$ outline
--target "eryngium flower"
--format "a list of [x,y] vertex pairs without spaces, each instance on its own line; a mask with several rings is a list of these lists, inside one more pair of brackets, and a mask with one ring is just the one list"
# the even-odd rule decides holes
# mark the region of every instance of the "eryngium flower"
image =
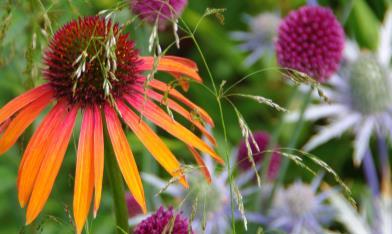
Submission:
[[[251,139],[248,140],[251,147],[252,155],[256,165],[263,163],[265,155],[270,153],[263,152],[268,148],[270,141],[270,137],[268,133],[261,131],[253,133],[253,136],[260,152],[258,152],[256,147],[253,143]],[[237,163],[239,168],[244,171],[248,171],[249,169],[253,170],[251,162],[249,161],[248,150],[244,139],[239,146],[237,157]],[[278,151],[274,151],[271,155],[269,162],[268,172],[267,173],[268,179],[275,179],[278,174],[280,168],[281,160],[281,156]]]
[[365,197],[362,201],[360,212],[354,207],[353,207],[351,202],[347,200],[341,195],[335,192],[330,196],[330,200],[337,213],[336,221],[340,222],[347,229],[347,233],[356,234],[388,234],[392,233],[392,196],[390,192],[381,194],[381,196],[373,197]]
[[175,20],[179,17],[187,4],[187,0],[131,0],[131,8],[134,14],[138,16],[142,19],[151,24],[158,23],[162,28],[167,22]]
[[336,18],[331,10],[320,6],[305,6],[290,13],[282,22],[279,28],[278,39],[276,45],[276,51],[279,64],[283,67],[297,70],[305,73],[321,82],[326,80],[338,69],[344,46],[344,32],[341,25]]
[[245,18],[246,23],[247,23],[249,28],[249,32],[243,32],[239,31],[231,33],[231,37],[235,40],[243,42],[238,47],[241,51],[250,52],[250,54],[244,62],[246,66],[251,66],[259,59],[266,54],[267,55],[273,55],[274,51],[274,47],[275,41],[277,34],[277,29],[281,20],[279,16],[273,13],[263,13],[253,17],[249,16]]
[[[370,152],[369,143],[372,135],[376,135],[380,139],[387,139],[391,137],[392,131],[392,77],[391,60],[392,50],[391,46],[392,36],[392,13],[391,11],[385,16],[385,21],[380,33],[380,47],[376,53],[366,52],[361,51],[356,43],[347,40],[344,56],[344,61],[341,70],[330,79],[327,83],[331,88],[323,88],[331,104],[319,103],[309,106],[305,112],[305,118],[309,120],[316,120],[324,118],[330,118],[329,124],[321,128],[319,132],[312,137],[304,147],[306,151],[311,150],[332,139],[339,137],[344,133],[348,131],[354,131],[355,137],[353,144],[354,148],[354,164],[360,165],[366,153]],[[298,119],[299,115],[298,112],[290,115],[287,119],[291,120]]]
[[[235,220],[245,222],[244,217],[248,218],[248,213],[244,210],[239,210],[240,204],[250,202],[250,197],[259,191],[264,192],[265,187],[259,188],[251,182],[255,175],[254,170],[249,170],[245,172],[235,173],[232,166],[231,171],[223,170],[216,170],[216,165],[211,158],[199,156],[205,161],[205,165],[200,165],[201,169],[205,168],[206,170],[189,171],[187,175],[190,184],[191,190],[185,188],[176,184],[168,186],[167,182],[164,181],[154,175],[148,174],[143,174],[143,179],[151,184],[164,193],[172,196],[176,200],[181,202],[181,209],[188,217],[192,217],[191,221],[193,229],[197,233],[213,234],[220,233],[227,233],[230,229],[230,223],[232,215],[231,204],[231,199],[236,200],[234,215]],[[234,183],[237,189],[235,194],[231,195],[231,187]],[[231,185],[229,177],[230,174],[236,174]],[[233,155],[231,162],[235,161],[235,153]],[[243,196],[241,202],[238,196]],[[202,178],[207,176],[207,181]],[[200,171],[204,172],[204,176]]]
[[[72,21],[56,32],[44,57],[46,67],[43,73],[48,82],[17,97],[0,109],[0,127],[7,119],[12,119],[0,140],[0,155],[11,148],[24,131],[51,102],[55,104],[43,120],[27,145],[19,170],[17,186],[19,201],[22,207],[27,206],[26,223],[30,223],[38,216],[49,196],[65,155],[69,143],[79,110],[82,114],[82,119],[77,154],[73,210],[78,234],[81,232],[88,214],[94,193],[94,215],[98,211],[101,196],[104,156],[103,120],[105,119],[108,133],[119,167],[132,194],[145,213],[146,207],[143,186],[132,152],[122,127],[121,118],[151,154],[171,176],[177,177],[182,185],[187,186],[180,163],[165,144],[143,119],[147,119],[182,141],[190,148],[206,152],[222,162],[214,150],[197,136],[175,120],[154,102],[164,103],[169,108],[194,124],[213,143],[214,139],[207,131],[199,119],[214,124],[208,114],[166,83],[156,80],[148,82],[142,72],[154,70],[164,71],[175,76],[186,76],[199,82],[202,81],[197,72],[197,66],[191,61],[180,57],[165,56],[156,61],[151,57],[141,57],[134,48],[134,44],[118,25],[99,17],[87,17]],[[187,106],[190,110],[181,105],[177,101]],[[201,118],[194,118],[195,114]]]
[[318,194],[317,193],[321,177],[317,177],[310,185],[298,181],[288,187],[288,188],[279,190],[274,199],[273,204],[267,218],[267,223],[269,228],[283,230],[291,234],[313,233],[318,234],[324,233],[322,230],[323,225],[329,224],[333,217],[334,213],[332,208],[324,202],[328,197],[328,191]]
[[[135,227],[134,232],[136,234],[159,234],[163,233],[188,234],[190,229],[188,220],[181,213],[177,214],[174,213],[173,208],[170,208],[166,210],[162,207],[160,207],[157,212],[152,215],[144,220],[139,224]],[[193,233],[192,231],[189,233]]]

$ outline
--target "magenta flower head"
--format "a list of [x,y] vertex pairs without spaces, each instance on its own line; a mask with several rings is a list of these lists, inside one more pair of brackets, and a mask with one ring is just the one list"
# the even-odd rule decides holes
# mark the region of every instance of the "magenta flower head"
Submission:
[[157,212],[152,215],[144,220],[136,226],[134,230],[134,234],[154,234],[169,233],[184,234],[188,234],[190,229],[189,228],[189,223],[187,219],[181,214],[174,214],[173,207],[166,210],[162,207],[160,207]]
[[338,69],[344,47],[344,32],[342,27],[330,9],[318,6],[305,6],[290,13],[282,22],[279,27],[278,38],[276,46],[276,50],[278,62],[282,67],[287,68],[294,69],[304,73],[321,82],[325,81]]
[[[267,132],[259,131],[253,134],[256,143],[261,153],[256,153],[258,152],[256,147],[253,143],[251,139],[249,139],[249,143],[251,147],[253,158],[256,164],[257,165],[263,162],[264,156],[269,153],[263,152],[266,151],[270,141],[270,136]],[[239,169],[246,171],[252,167],[251,163],[248,157],[248,150],[244,140],[240,143],[238,151],[237,158]],[[275,179],[278,174],[280,168],[281,162],[281,156],[278,151],[274,151],[271,156],[269,164],[268,173],[267,172],[268,179],[272,180]]]
[[134,14],[138,16],[143,20],[149,23],[154,24],[157,20],[160,28],[165,27],[168,21],[176,20],[180,16],[184,9],[187,4],[187,0],[131,0],[131,7]]

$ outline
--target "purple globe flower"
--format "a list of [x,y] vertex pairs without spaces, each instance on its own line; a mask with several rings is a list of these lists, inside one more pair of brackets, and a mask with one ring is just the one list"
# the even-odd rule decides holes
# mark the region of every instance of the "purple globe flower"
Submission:
[[163,27],[168,23],[166,22],[177,19],[181,14],[187,4],[187,0],[131,0],[131,7],[134,14],[139,16],[140,18],[149,23],[154,24],[158,19],[158,23],[161,29]]
[[306,6],[290,13],[279,26],[278,38],[276,48],[278,63],[283,67],[297,70],[305,73],[321,82],[326,81],[338,69],[344,47],[344,32],[342,27],[330,9],[318,6]]
[[[258,153],[256,146],[253,143],[251,139],[249,139],[249,143],[251,147],[253,158],[256,164],[262,163],[263,159],[265,155],[264,151],[266,151],[270,141],[270,137],[268,133],[262,131],[258,131],[253,134],[253,136],[261,153]],[[244,139],[239,146],[237,157],[238,165],[240,170],[246,171],[252,167],[251,163],[248,158],[248,150]],[[268,171],[267,173],[268,179],[272,180],[275,179],[278,174],[281,163],[281,154],[277,151],[273,151],[269,165]]]
[[136,234],[158,234],[165,233],[188,234],[189,228],[189,224],[187,219],[180,214],[174,214],[173,207],[166,210],[162,207],[160,207],[157,212],[152,215],[144,220],[135,227],[134,232]]

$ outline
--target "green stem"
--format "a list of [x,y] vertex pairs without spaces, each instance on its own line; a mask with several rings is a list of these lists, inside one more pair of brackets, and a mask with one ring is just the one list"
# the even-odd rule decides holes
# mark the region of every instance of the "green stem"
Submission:
[[[310,89],[309,91],[304,97],[303,103],[301,107],[300,114],[298,121],[296,122],[296,126],[294,132],[294,133],[288,146],[289,149],[296,147],[298,141],[303,128],[305,122],[304,115],[307,108],[311,100],[312,93],[313,89]],[[283,183],[283,181],[287,173],[290,163],[290,159],[286,157],[283,157],[279,175],[276,182],[272,190],[267,203],[266,202],[267,206],[271,205],[272,201],[278,187],[279,188]],[[288,153],[288,154],[292,153],[291,149]]]
[[[117,229],[118,234],[129,233],[128,218],[128,212],[125,197],[125,192],[123,182],[122,175],[118,167],[116,159],[111,146],[107,146],[105,152],[105,166],[106,175],[110,185],[112,193],[114,205],[114,210],[116,219]],[[108,139],[105,141],[109,143]]]

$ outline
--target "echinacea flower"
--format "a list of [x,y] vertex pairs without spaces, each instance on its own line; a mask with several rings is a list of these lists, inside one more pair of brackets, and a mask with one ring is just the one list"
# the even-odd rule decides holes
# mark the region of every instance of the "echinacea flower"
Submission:
[[[237,176],[233,178],[232,186],[237,188],[235,194],[231,198],[230,189],[230,182],[229,175],[234,172],[233,166],[231,173],[226,170],[220,171],[215,169],[216,166],[210,158],[204,157],[205,167],[209,173],[204,175],[198,171],[188,171],[187,175],[191,189],[187,190],[180,186],[173,184],[168,187],[166,182],[155,176],[147,173],[143,174],[142,178],[147,182],[159,189],[166,188],[162,192],[171,196],[181,203],[180,208],[188,217],[192,217],[191,221],[193,229],[197,233],[213,234],[218,233],[226,233],[230,230],[230,226],[232,215],[231,199],[235,199],[234,218],[237,221],[247,222],[247,212],[244,210],[240,210],[240,206],[247,202],[248,197],[260,190],[260,188],[250,183],[254,177],[255,173],[252,169],[245,172],[240,172]],[[235,160],[235,154],[233,154],[231,166]],[[204,181],[203,176],[209,178]]]
[[136,234],[159,234],[163,233],[184,234],[193,233],[189,225],[188,219],[184,217],[181,213],[175,214],[173,208],[165,209],[161,206],[156,212],[149,217],[144,220],[139,224],[135,227],[134,232]]
[[160,25],[160,28],[164,27],[168,22],[176,20],[181,14],[187,4],[187,0],[131,0],[131,8],[134,14],[141,18],[143,20],[151,24],[159,23],[157,24]]
[[[262,131],[258,131],[253,134],[253,138],[258,146],[258,150],[251,140],[252,139],[248,139],[251,148],[252,154],[253,159],[256,165],[262,164],[267,153],[265,152],[270,142],[270,137],[268,133]],[[237,161],[238,168],[243,171],[253,170],[252,165],[248,157],[248,149],[245,143],[244,139],[240,144],[238,148]],[[269,160],[269,164],[267,174],[268,179],[272,180],[275,179],[278,174],[280,168],[281,162],[281,154],[277,151],[273,151]],[[259,154],[258,152],[259,149]]]
[[[305,112],[304,117],[309,120],[316,120],[324,118],[330,118],[330,124],[324,127],[314,136],[308,141],[304,148],[307,151],[311,150],[334,138],[338,137],[348,130],[352,130],[355,134],[354,147],[354,163],[359,166],[369,149],[369,142],[373,132],[385,139],[391,136],[392,132],[392,85],[391,68],[390,64],[392,51],[391,45],[392,37],[392,13],[388,12],[385,22],[381,30],[379,49],[377,53],[367,52],[360,51],[357,45],[353,42],[348,41],[346,44],[344,64],[339,74],[334,75],[327,84],[331,86],[330,88],[323,88],[331,104],[325,104],[323,103],[310,105]],[[294,114],[287,119],[294,119],[298,117],[298,114]]]
[[[45,108],[54,103],[50,111],[45,117],[29,141],[20,164],[17,183],[19,203],[23,207],[27,207],[26,224],[31,223],[39,214],[48,198],[61,165],[73,131],[78,112],[83,113],[77,153],[73,208],[77,232],[81,232],[90,208],[90,204],[94,193],[94,216],[97,212],[100,204],[104,163],[104,149],[103,124],[104,120],[119,167],[132,194],[145,213],[146,209],[144,193],[140,176],[129,144],[122,128],[121,118],[151,154],[171,176],[177,177],[184,186],[189,186],[184,178],[180,163],[153,130],[140,117],[145,118],[185,143],[188,147],[208,153],[220,162],[222,161],[212,148],[160,108],[154,101],[160,102],[192,123],[213,142],[215,140],[205,129],[201,122],[193,117],[195,113],[206,123],[213,124],[207,113],[170,86],[158,80],[147,81],[143,73],[156,67],[158,71],[164,71],[176,77],[184,75],[198,82],[202,81],[197,72],[197,67],[192,61],[182,58],[170,56],[163,56],[157,61],[150,57],[140,57],[133,43],[117,24],[99,17],[84,17],[70,22],[55,33],[45,54],[44,59],[46,66],[43,73],[48,82],[17,97],[0,109],[0,124],[12,119],[0,140],[0,155],[10,149],[24,131],[39,115]],[[195,111],[190,111],[181,105],[177,101]]]
[[279,24],[281,20],[277,14],[271,13],[262,13],[253,17],[249,16],[245,17],[245,22],[247,23],[249,28],[249,32],[245,32],[237,31],[231,33],[231,37],[235,40],[242,42],[238,47],[242,51],[246,52],[250,52],[250,54],[243,63],[247,66],[251,66],[264,55],[273,55],[274,51],[275,37],[276,39]]
[[319,6],[304,6],[297,10],[291,12],[281,23],[279,27],[277,43],[276,44],[276,51],[279,65],[285,68],[294,69],[304,73],[321,82],[326,81],[339,67],[340,60],[341,60],[344,47],[344,32],[342,27],[330,9]]
[[275,195],[271,209],[267,215],[266,219],[266,223],[269,229],[279,229],[287,232],[291,234],[295,234],[310,233],[319,234],[323,233],[323,226],[328,224],[332,221],[334,214],[333,208],[325,203],[330,191],[323,192],[318,194],[317,192],[321,179],[320,175],[313,180],[312,184],[305,184],[300,181],[298,181],[291,185],[286,189],[282,188],[278,190],[276,195]]

